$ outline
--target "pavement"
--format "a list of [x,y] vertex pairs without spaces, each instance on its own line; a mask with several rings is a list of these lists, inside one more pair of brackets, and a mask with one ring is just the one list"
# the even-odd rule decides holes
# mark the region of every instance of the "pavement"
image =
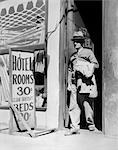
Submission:
[[3,133],[0,133],[0,150],[118,150],[118,138],[112,137],[107,137],[101,132],[100,131],[96,132],[91,132],[87,130],[80,130],[80,134],[68,136],[64,136],[65,131],[66,132],[65,128],[64,130],[60,130],[34,138],[29,137],[21,135],[15,134],[17,135],[11,135]]

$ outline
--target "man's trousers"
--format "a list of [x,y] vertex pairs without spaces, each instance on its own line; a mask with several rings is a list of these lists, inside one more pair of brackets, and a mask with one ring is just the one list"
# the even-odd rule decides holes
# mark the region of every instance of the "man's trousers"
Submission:
[[81,110],[84,110],[85,111],[85,115],[86,121],[89,125],[90,121],[91,119],[91,124],[94,124],[93,115],[93,111],[90,105],[91,105],[92,101],[91,100],[88,96],[90,95],[86,93],[81,93],[81,94],[78,92],[71,92],[70,97],[69,113],[72,125],[72,126],[76,128],[76,127],[80,126],[80,120]]

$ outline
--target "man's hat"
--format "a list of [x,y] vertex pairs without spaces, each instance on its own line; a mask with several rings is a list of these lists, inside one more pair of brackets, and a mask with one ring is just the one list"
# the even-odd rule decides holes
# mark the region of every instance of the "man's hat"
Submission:
[[73,35],[73,38],[70,40],[75,41],[85,40],[85,38],[82,31],[75,31]]

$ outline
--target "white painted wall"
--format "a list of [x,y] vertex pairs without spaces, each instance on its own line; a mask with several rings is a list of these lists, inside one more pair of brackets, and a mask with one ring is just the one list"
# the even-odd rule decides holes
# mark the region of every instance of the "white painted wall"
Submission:
[[5,124],[9,125],[10,115],[10,110],[6,110],[0,109],[0,128],[2,124]]
[[103,29],[103,33],[104,37],[103,46],[103,69],[103,107],[103,130],[105,134],[110,136],[114,136],[118,137],[118,1],[116,0],[112,1],[110,0],[106,0],[108,1],[104,1],[104,12]]
[[[54,33],[49,37],[48,42],[47,49],[47,53],[50,57],[50,60],[48,68],[47,77],[47,111],[47,127],[52,128],[58,128],[59,118],[59,27],[61,26],[58,26],[58,27]],[[60,0],[52,0],[48,1],[48,32],[53,31],[58,23],[59,23],[60,19]]]
[[47,123],[46,118],[47,117],[46,112],[40,111],[36,111],[36,127],[39,128],[44,128],[42,129],[46,128],[46,121]]

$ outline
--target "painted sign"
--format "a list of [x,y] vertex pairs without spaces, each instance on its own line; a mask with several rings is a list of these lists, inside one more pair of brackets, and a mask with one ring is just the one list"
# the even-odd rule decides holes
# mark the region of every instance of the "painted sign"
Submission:
[[[35,124],[35,102],[34,85],[34,78],[32,68],[34,56],[34,54],[30,52],[12,51],[11,54],[11,66],[12,74],[11,72],[12,84],[12,100],[13,104],[16,108],[19,113],[20,111],[20,113],[25,121],[26,121],[31,128],[34,128]],[[20,130],[24,130],[25,129],[21,121],[22,120],[16,119],[17,120],[13,119],[13,129],[21,128],[20,129]],[[16,117],[15,115],[14,119]]]

